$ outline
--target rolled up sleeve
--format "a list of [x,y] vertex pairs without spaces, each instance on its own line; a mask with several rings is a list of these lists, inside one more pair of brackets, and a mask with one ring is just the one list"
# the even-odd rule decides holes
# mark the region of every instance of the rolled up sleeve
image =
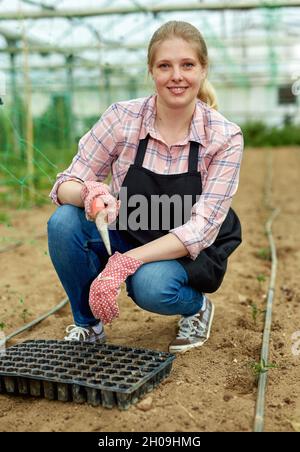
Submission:
[[233,197],[237,190],[239,181],[240,167],[243,150],[243,138],[241,130],[238,127],[238,131],[229,138],[226,142],[214,155],[208,168],[208,174],[200,196],[197,202],[193,205],[190,220],[183,225],[168,231],[176,235],[186,247],[192,260],[195,260],[201,251],[213,244],[224,221],[231,205]]
[[117,105],[113,104],[102,116],[98,122],[80,139],[77,153],[73,159],[70,166],[62,172],[57,174],[56,181],[49,195],[49,196],[55,204],[60,205],[57,195],[59,186],[64,182],[72,180],[82,182],[89,180],[102,182],[110,172],[112,162],[115,158],[117,146],[119,140],[120,128],[120,120]]

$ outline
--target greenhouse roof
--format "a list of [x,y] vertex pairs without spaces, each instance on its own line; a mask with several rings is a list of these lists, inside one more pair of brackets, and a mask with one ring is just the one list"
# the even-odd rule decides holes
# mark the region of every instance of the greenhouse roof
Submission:
[[20,65],[26,51],[29,56],[29,65],[32,72],[45,68],[57,71],[71,58],[73,64],[89,71],[96,66],[113,68],[121,73],[138,74],[145,73],[146,53],[147,44],[154,31],[163,23],[169,20],[186,20],[196,26],[202,33],[207,41],[212,66],[218,66],[216,77],[221,78],[222,74],[245,71],[251,76],[258,73],[273,72],[287,74],[300,73],[300,1],[261,1],[253,0],[243,1],[191,0],[187,2],[180,0],[165,1],[153,0],[88,0],[0,0],[0,72],[10,71],[10,59],[16,54]]

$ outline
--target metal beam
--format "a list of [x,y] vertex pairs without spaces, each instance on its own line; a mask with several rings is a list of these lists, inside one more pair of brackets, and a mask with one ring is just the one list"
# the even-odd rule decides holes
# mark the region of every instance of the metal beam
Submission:
[[[105,86],[103,82],[99,83],[100,82],[96,79],[80,85],[76,85],[75,92],[86,91],[94,91],[98,92],[99,89],[104,90]],[[217,79],[210,79],[217,91],[221,89],[225,89],[228,87],[239,89],[245,89],[237,86],[235,79],[224,80],[224,78]],[[46,83],[34,84],[32,88],[33,92],[42,92],[44,95],[45,93],[55,91],[57,86],[61,87],[66,86],[59,81],[54,81],[50,87]],[[250,87],[265,86],[269,85],[270,80],[267,74],[253,74],[251,81]],[[289,73],[281,75],[278,79],[278,86],[282,84],[291,84],[291,78]],[[110,87],[112,89],[122,88],[126,87],[126,83],[114,82],[112,80]],[[151,85],[145,82],[142,82],[138,84],[139,89],[147,89],[147,93]]]
[[[8,43],[8,47],[6,47],[6,51],[10,53],[18,53],[23,52],[23,47],[11,46],[10,43],[12,41],[17,42],[23,40],[23,36],[21,32],[16,32],[0,26],[0,35],[4,36]],[[28,47],[28,51],[31,52],[31,49],[36,47],[44,48],[45,52],[36,51],[39,53],[51,53],[47,50],[50,46],[45,43],[41,40],[33,38],[27,37],[26,40]],[[55,53],[59,53],[65,55],[68,53],[62,48],[56,47]],[[1,52],[5,49],[1,48],[0,51]]]
[[[92,69],[110,70],[112,76],[116,76],[119,78],[128,78],[130,75],[129,69],[135,69],[139,74],[146,73],[146,65],[143,63],[135,63],[127,64],[125,69],[123,65],[113,64],[108,65],[94,61],[87,61],[85,62],[78,62],[73,64],[72,66],[74,70]],[[247,74],[251,75],[259,67],[265,70],[269,68],[268,60],[264,57],[256,58],[252,57],[252,59],[248,58],[246,60],[240,57],[234,61],[240,73],[246,68]],[[36,71],[44,71],[48,72],[66,70],[68,64],[56,63],[50,64],[31,64],[29,69]],[[220,73],[225,73],[228,66],[217,61],[212,61],[212,69],[209,78]],[[286,65],[286,61],[283,56],[282,58],[278,58],[278,65],[284,69]],[[297,64],[300,70],[299,60],[295,55],[294,59],[289,57],[289,63]],[[0,71],[9,72],[11,68],[8,66],[0,66]],[[15,70],[20,74],[23,70],[22,66],[18,65]]]
[[300,0],[248,0],[242,3],[234,1],[216,1],[212,3],[185,3],[174,5],[167,4],[163,5],[148,6],[146,12],[137,6],[101,8],[79,9],[58,9],[54,11],[48,10],[39,11],[33,10],[34,11],[4,12],[0,12],[0,20],[18,20],[29,19],[62,18],[85,17],[134,14],[145,14],[150,13],[155,15],[161,13],[179,12],[202,11],[238,10],[247,10],[261,8],[269,8],[296,7],[300,6]]
[[[130,51],[135,50],[146,50],[147,46],[147,43],[131,43],[126,44],[118,43],[108,44],[98,43],[100,44],[66,46],[62,47],[40,43],[28,40],[33,43],[29,47],[29,52],[34,53],[42,53],[46,54],[51,53],[57,53],[65,55],[74,54],[86,51],[97,51],[101,48],[108,50],[126,50]],[[225,46],[235,48],[246,46],[249,48],[256,47],[266,47],[270,44],[270,39],[256,38],[250,38],[246,41],[238,38],[234,39],[221,40]],[[299,38],[293,37],[290,38],[286,37],[272,36],[271,40],[273,47],[289,47],[293,45],[298,45],[300,42],[300,32],[299,34]],[[22,47],[10,46],[0,48],[0,53],[17,53],[22,52]],[[213,38],[206,37],[208,48],[218,48],[220,44]],[[1,34],[1,28],[0,30],[0,36]]]

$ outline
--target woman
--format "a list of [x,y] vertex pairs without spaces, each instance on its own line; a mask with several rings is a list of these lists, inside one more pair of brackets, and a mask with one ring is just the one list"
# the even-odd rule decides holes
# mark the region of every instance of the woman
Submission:
[[[238,218],[230,207],[233,196],[237,190],[243,141],[240,128],[227,120],[215,110],[215,99],[207,81],[208,60],[206,44],[196,27],[184,22],[172,21],[162,25],[154,34],[148,47],[148,68],[156,88],[155,96],[113,104],[91,130],[80,140],[78,152],[69,168],[59,175],[51,193],[52,200],[60,206],[49,220],[49,250],[54,266],[70,300],[75,323],[68,328],[65,340],[105,341],[103,324],[111,322],[119,313],[117,299],[122,282],[126,281],[128,295],[143,309],[164,315],[181,315],[178,334],[169,347],[170,352],[182,352],[202,345],[209,337],[215,306],[203,293],[216,291],[222,282],[226,269],[228,257],[241,241],[241,232]],[[92,203],[98,196],[105,203],[110,227],[110,238],[113,256],[109,258],[93,221]],[[112,181],[109,187],[102,182],[112,170]]]

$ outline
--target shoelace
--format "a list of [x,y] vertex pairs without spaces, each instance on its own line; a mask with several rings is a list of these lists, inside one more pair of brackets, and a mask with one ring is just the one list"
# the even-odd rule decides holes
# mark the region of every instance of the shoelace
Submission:
[[178,339],[184,339],[189,337],[192,335],[200,336],[201,337],[205,332],[206,327],[204,323],[199,320],[196,316],[192,316],[180,319],[179,324],[179,330],[177,336]]
[[63,339],[68,340],[74,340],[78,341],[82,339],[84,342],[88,336],[89,332],[89,330],[85,328],[74,325],[70,325],[66,328],[66,332],[69,334]]

